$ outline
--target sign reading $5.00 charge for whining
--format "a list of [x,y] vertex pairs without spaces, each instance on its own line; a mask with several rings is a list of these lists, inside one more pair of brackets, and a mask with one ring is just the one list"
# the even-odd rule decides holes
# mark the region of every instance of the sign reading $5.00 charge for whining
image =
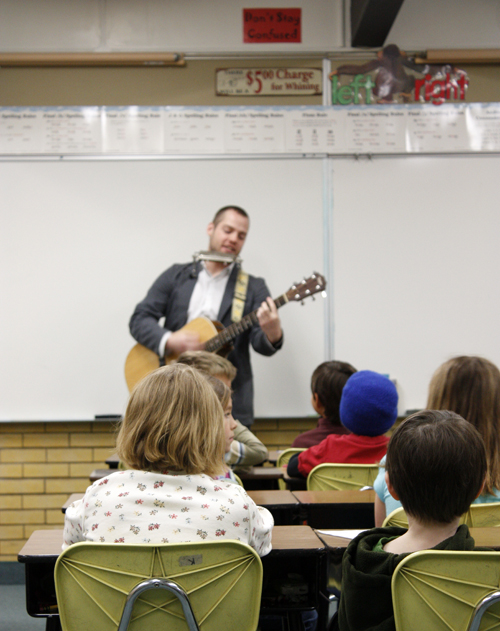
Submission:
[[216,94],[232,96],[273,96],[322,95],[322,70],[315,68],[224,68],[216,70]]

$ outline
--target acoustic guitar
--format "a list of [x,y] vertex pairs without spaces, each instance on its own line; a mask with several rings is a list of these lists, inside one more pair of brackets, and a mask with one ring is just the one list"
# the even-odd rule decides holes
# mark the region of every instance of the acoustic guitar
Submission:
[[[204,317],[196,318],[185,325],[181,330],[197,332],[206,351],[223,354],[223,352],[237,336],[245,331],[258,322],[256,310],[244,316],[240,321],[233,323],[225,328],[220,323],[211,321]],[[159,366],[159,356],[154,352],[140,344],[136,344],[128,354],[125,364],[125,378],[130,392],[135,384]],[[325,290],[326,286],[326,279],[318,273],[313,273],[310,277],[294,285],[285,293],[273,301],[278,309],[290,301],[301,302],[308,297]],[[165,358],[165,363],[173,363],[179,355],[172,354]]]

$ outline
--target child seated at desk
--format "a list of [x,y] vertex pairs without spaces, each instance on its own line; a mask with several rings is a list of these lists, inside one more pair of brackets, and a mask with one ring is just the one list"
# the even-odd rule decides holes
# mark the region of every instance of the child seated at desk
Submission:
[[303,433],[296,437],[291,446],[293,448],[308,448],[318,444],[331,434],[345,434],[349,431],[342,425],[339,415],[339,408],[342,391],[349,377],[356,372],[355,368],[348,363],[339,361],[327,361],[319,365],[314,371],[311,377],[311,391],[312,395],[311,402],[313,408],[320,416],[317,427]]
[[392,604],[391,582],[396,566],[410,553],[425,549],[448,550],[473,550],[474,542],[465,524],[459,525],[461,515],[466,512],[472,502],[482,491],[487,469],[485,447],[479,432],[459,415],[448,411],[425,410],[411,416],[396,429],[389,443],[386,464],[387,485],[392,495],[400,500],[408,516],[408,530],[397,527],[377,528],[361,533],[347,547],[342,563],[342,587],[337,624],[340,631],[358,631],[372,629],[379,631],[396,631]]
[[[427,409],[446,409],[457,413],[474,425],[481,435],[485,444],[488,469],[484,490],[473,503],[483,503],[500,502],[500,372],[497,366],[485,358],[474,356],[457,356],[448,360],[435,371],[430,382],[427,403]],[[373,485],[376,493],[374,508],[375,514],[375,526],[381,526],[387,516],[402,505],[390,495],[385,482],[385,459],[382,459],[378,476]]]
[[389,439],[384,435],[393,425],[397,417],[398,394],[394,385],[387,377],[372,371],[365,370],[354,373],[348,380],[342,392],[340,407],[340,421],[352,433],[344,435],[331,434],[319,444],[293,456],[288,463],[287,472],[292,477],[306,478],[312,469],[322,463],[333,463],[373,464],[379,462],[386,452]]
[[[232,407],[231,392],[228,386],[220,380],[210,375],[205,375],[205,377],[213,389],[222,407],[224,414],[224,441],[225,457],[231,450],[231,446],[234,439],[234,431],[236,427],[236,423],[232,415]],[[224,461],[221,473],[217,476],[218,478],[238,483],[234,474]]]
[[113,473],[90,486],[82,499],[73,503],[66,511],[63,548],[79,541],[96,541],[122,543],[168,543],[223,539],[237,539],[252,546],[261,557],[271,550],[272,515],[265,508],[257,507],[240,485],[216,478],[221,474],[225,443],[223,410],[213,389],[202,374],[186,365],[174,364],[155,370],[138,383],[132,392],[117,439],[118,454],[130,469]]
[[[260,464],[268,459],[268,451],[264,444],[246,427],[235,419],[234,438],[230,449],[225,455],[225,462],[234,469]],[[216,354],[205,351],[185,351],[178,357],[177,362],[188,365],[207,375],[217,378],[230,388],[232,382],[236,376],[237,370],[230,361]]]

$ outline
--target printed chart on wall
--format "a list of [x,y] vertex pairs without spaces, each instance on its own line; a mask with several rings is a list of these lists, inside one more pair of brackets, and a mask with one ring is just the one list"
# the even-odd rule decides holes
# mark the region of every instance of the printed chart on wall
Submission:
[[500,152],[500,104],[486,104],[403,105],[330,107],[215,107],[211,108],[163,107],[0,108],[0,156],[33,155],[82,155],[99,156],[132,155],[289,155],[396,154],[479,152]]

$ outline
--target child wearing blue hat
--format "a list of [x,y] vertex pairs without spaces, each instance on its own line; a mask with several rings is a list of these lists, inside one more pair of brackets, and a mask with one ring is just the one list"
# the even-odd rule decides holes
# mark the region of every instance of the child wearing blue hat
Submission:
[[340,405],[340,422],[352,433],[343,435],[331,434],[320,443],[292,457],[286,470],[290,476],[306,478],[310,471],[319,464],[328,463],[344,463],[367,464],[377,463],[386,453],[389,440],[384,434],[392,427],[397,417],[398,394],[394,384],[385,376],[369,370],[354,373],[348,380],[343,390]]

